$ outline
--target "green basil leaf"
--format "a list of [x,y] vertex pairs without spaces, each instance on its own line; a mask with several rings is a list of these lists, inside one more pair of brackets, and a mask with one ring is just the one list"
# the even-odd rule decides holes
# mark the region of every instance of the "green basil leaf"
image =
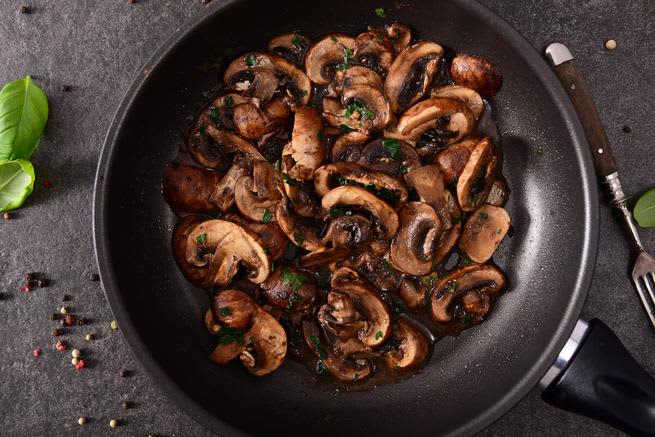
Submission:
[[633,214],[636,221],[642,227],[655,227],[655,188],[652,188],[641,196],[634,207]]
[[29,160],[32,154],[38,145],[47,120],[49,111],[47,98],[45,94],[32,80],[30,76],[9,83],[0,90],[0,160],[11,159],[22,159]]
[[20,207],[31,193],[33,189],[35,178],[34,170],[32,165],[29,161],[21,160],[16,160],[12,161],[4,161],[0,162],[0,211],[5,211],[14,209]]

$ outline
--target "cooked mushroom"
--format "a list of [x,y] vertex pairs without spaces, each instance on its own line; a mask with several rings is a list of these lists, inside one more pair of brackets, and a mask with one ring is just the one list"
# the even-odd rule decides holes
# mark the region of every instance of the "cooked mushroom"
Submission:
[[242,363],[249,372],[257,376],[263,376],[277,369],[283,362],[286,356],[287,348],[287,337],[285,331],[278,321],[267,312],[261,308],[257,306],[255,313],[252,326],[244,335],[246,342],[245,349],[241,352],[239,356]]
[[205,220],[202,216],[192,215],[187,215],[178,222],[174,229],[171,243],[173,256],[180,270],[189,281],[196,286],[201,287],[206,286],[205,282],[208,270],[205,268],[199,268],[188,263],[186,259],[187,237],[194,227]]
[[311,42],[305,37],[296,33],[291,33],[289,34],[280,35],[271,39],[268,45],[268,51],[274,54],[282,57],[299,66],[303,66],[305,53]]
[[211,196],[216,186],[220,180],[219,176],[215,173],[199,167],[174,162],[168,164],[165,171],[162,189],[164,198],[171,208],[179,212],[202,213],[208,214],[216,212],[218,208],[211,200]]
[[[249,221],[238,214],[231,213],[227,213],[222,216],[223,220],[228,220],[248,229],[256,234],[264,245],[265,250],[269,255],[271,260],[277,260],[282,256],[286,247],[288,240],[285,234],[276,223],[265,223]],[[275,216],[275,210],[271,211]]]
[[418,155],[413,147],[404,141],[392,138],[384,138],[371,141],[365,147],[358,162],[366,168],[384,173],[394,177],[399,177],[405,173],[420,167],[421,163]]
[[358,185],[368,187],[373,187],[385,196],[384,200],[397,208],[401,207],[407,200],[408,194],[406,187],[398,180],[384,173],[369,170],[356,163],[344,162],[337,162],[319,167],[314,174],[314,183],[317,193],[321,196],[323,196],[332,189],[340,185]]
[[398,294],[409,309],[416,309],[422,307],[426,301],[428,289],[417,279],[406,276],[401,281],[398,290]]
[[250,270],[249,281],[258,284],[264,281],[270,272],[270,263],[263,246],[256,234],[234,223],[223,220],[213,219],[201,223],[194,227],[187,237],[186,258],[190,264],[198,267],[209,266],[208,278],[213,285],[226,286],[237,272],[238,268],[242,264]]
[[341,97],[341,102],[345,109],[344,110],[343,116],[347,118],[356,120],[358,129],[367,132],[375,132],[386,128],[392,121],[392,115],[389,103],[380,90],[368,85],[352,85],[345,89]]
[[225,326],[229,328],[247,329],[251,326],[257,306],[254,300],[247,294],[239,290],[232,289],[230,290],[224,290],[216,294],[212,302],[212,309],[214,318],[221,326]]
[[441,169],[447,184],[455,184],[457,181],[468,161],[472,151],[482,139],[478,137],[468,137],[454,144],[439,152],[436,157],[435,162]]
[[258,141],[280,128],[290,116],[290,112],[287,106],[279,98],[272,101],[261,110],[255,103],[249,102],[243,103],[236,106],[233,111],[233,124],[238,133],[247,140]]
[[505,277],[501,271],[492,265],[473,265],[459,268],[441,279],[436,286],[431,298],[432,306],[432,317],[437,322],[448,322],[452,320],[453,316],[449,309],[450,306],[457,297],[465,294],[470,291],[475,291],[482,295],[501,292],[505,287],[506,282]]
[[371,224],[367,218],[358,214],[342,215],[332,219],[322,240],[325,245],[331,244],[334,247],[355,247],[365,242],[370,238]]
[[447,196],[442,173],[436,165],[427,165],[404,174],[404,178],[408,186],[414,189],[420,201],[424,202],[431,206],[437,213],[445,230],[451,227],[451,220],[447,210]]
[[404,49],[396,58],[390,68],[384,85],[385,95],[394,113],[400,113],[423,97],[437,72],[439,63],[443,55],[443,49],[440,45],[433,42],[420,42]]
[[[377,288],[384,291],[395,289],[398,285],[401,278],[400,272],[390,266],[387,260],[381,256],[385,254],[374,254],[365,252],[360,255],[351,264],[341,263],[344,265],[358,270]],[[387,246],[384,251],[386,254],[389,246]]]
[[408,47],[411,41],[411,29],[408,27],[396,22],[385,26],[385,30],[387,35],[392,41],[395,47],[396,53],[400,53],[406,48]]
[[305,181],[310,180],[314,177],[314,172],[324,161],[326,156],[326,152],[323,134],[323,123],[321,117],[315,109],[310,107],[303,107],[296,110],[291,142],[286,145],[282,153],[282,158],[288,175],[292,178],[299,181]]
[[446,98],[456,99],[461,101],[466,104],[477,119],[479,118],[484,108],[484,104],[482,98],[475,90],[457,85],[445,85],[432,89],[431,94],[430,92],[431,97]]
[[394,58],[395,52],[395,48],[392,41],[385,37],[384,33],[372,29],[357,36],[354,46],[354,58],[356,62],[373,70],[382,76],[386,76]]
[[492,185],[489,193],[486,200],[486,203],[496,206],[504,206],[507,201],[509,194],[509,188],[507,182],[503,176],[499,175],[494,181]]
[[384,360],[391,369],[402,370],[409,370],[417,368],[428,358],[430,351],[430,345],[428,340],[424,333],[414,326],[409,321],[404,318],[399,318],[394,325],[393,332],[387,348],[383,353]]
[[286,162],[282,162],[282,168],[283,186],[285,194],[292,204],[294,213],[302,217],[311,218],[315,218],[319,216],[321,211],[320,202],[313,188],[313,183],[309,182],[305,183],[296,180],[287,175],[288,170]]
[[308,50],[305,57],[305,69],[308,77],[315,83],[321,85],[325,85],[329,83],[334,76],[335,69],[347,69],[352,61],[355,39],[349,36],[340,34],[331,34],[324,37],[315,42]]
[[346,259],[351,255],[350,250],[346,247],[338,247],[332,247],[328,248],[324,247],[319,248],[305,255],[300,258],[300,266],[307,269],[316,269],[314,268],[329,266],[331,270],[336,262]]
[[301,312],[306,310],[311,307],[317,294],[317,287],[312,276],[303,273],[293,265],[286,265],[282,266],[277,266],[275,271],[260,285],[263,291],[263,295],[267,302],[289,312]]
[[507,212],[503,208],[490,205],[483,205],[474,212],[468,219],[464,227],[461,238],[460,243],[461,248],[471,260],[477,263],[483,263],[489,260],[509,230],[510,224],[510,218]]
[[472,211],[478,206],[482,205],[486,200],[496,176],[496,171],[497,159],[494,152],[494,146],[489,138],[485,138],[478,143],[472,152],[457,182],[457,196],[458,202],[462,210],[467,211]]
[[209,333],[214,335],[218,334],[221,328],[216,320],[213,315],[212,309],[208,308],[205,313],[204,319],[205,327]]
[[376,89],[382,92],[383,86],[383,82],[379,75],[371,69],[363,66],[352,66],[345,70],[338,70],[335,75],[336,89],[339,93],[343,93],[347,89],[352,86],[361,85],[368,86]]
[[248,172],[246,163],[240,159],[235,159],[232,165],[221,179],[216,185],[210,197],[210,202],[217,206],[217,208],[224,212],[231,208],[234,203],[235,195],[235,189],[237,181],[240,177],[247,175]]
[[[424,135],[428,135],[427,142],[437,142],[433,147],[438,148],[455,142],[471,133],[475,126],[475,117],[466,104],[458,100],[443,98],[430,98],[416,104],[403,113],[399,118],[395,129],[390,131],[384,131],[387,136],[404,140],[413,145],[417,145]],[[429,137],[432,132],[436,134],[434,139]]]
[[487,59],[479,56],[462,54],[455,56],[451,63],[450,72],[450,76],[454,83],[474,90],[486,97],[493,97],[498,92],[502,85],[502,73]]
[[254,164],[253,169],[253,176],[244,175],[237,180],[235,187],[235,202],[240,212],[249,219],[255,221],[261,221],[265,223],[276,220],[274,214],[278,203],[282,200],[282,182],[278,174],[270,163],[263,161],[259,161]]
[[330,373],[340,380],[350,382],[361,380],[369,376],[373,372],[373,367],[369,360],[365,358],[360,358],[347,354],[337,355],[333,349],[324,345],[319,327],[312,321],[303,321],[303,337],[308,347],[313,351]]
[[[355,321],[347,322],[345,321],[341,324],[355,323],[360,327],[356,332],[357,337],[366,347],[375,347],[385,342],[391,332],[391,314],[387,306],[374,289],[368,284],[353,270],[349,268],[343,267],[334,272],[331,279],[331,293],[345,295],[349,297],[357,309],[358,319],[364,323],[359,324]],[[333,318],[332,323],[338,323],[332,312],[338,308],[331,307],[330,314]]]
[[216,143],[221,154],[226,155],[240,155],[248,164],[258,161],[264,161],[265,159],[261,153],[251,144],[239,136],[226,130],[214,128],[213,126],[206,126],[205,133]]
[[318,236],[316,231],[312,226],[305,224],[301,218],[296,216],[291,210],[287,202],[281,201],[278,205],[275,212],[277,223],[291,242],[297,246],[309,251],[315,251],[323,246]]
[[339,206],[344,206],[357,207],[369,213],[375,217],[377,221],[376,232],[379,239],[389,239],[393,238],[398,230],[399,223],[397,214],[388,204],[365,189],[357,186],[342,186],[333,189],[324,195],[321,201],[321,205],[325,211],[329,211],[333,208]]
[[342,161],[349,162],[355,162],[359,160],[362,154],[362,151],[364,144],[369,138],[368,134],[355,131],[353,132],[345,133],[335,140],[331,150],[330,156],[331,162],[338,162]]
[[[454,196],[448,191],[446,191],[446,207],[445,209],[446,215],[449,219],[451,227],[443,232],[442,231],[435,254],[435,263],[437,264],[445,260],[447,255],[451,253],[457,242],[460,236],[461,230],[461,211]],[[446,219],[445,223],[448,223],[448,219]]]
[[400,227],[398,233],[392,241],[389,261],[397,268],[409,274],[416,276],[426,275],[432,271],[435,253],[442,227],[441,221],[432,207],[422,202],[410,202],[400,211]]

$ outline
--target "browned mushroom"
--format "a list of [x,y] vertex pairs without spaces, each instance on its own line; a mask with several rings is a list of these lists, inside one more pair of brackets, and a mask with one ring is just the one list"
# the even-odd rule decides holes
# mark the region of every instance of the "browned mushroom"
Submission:
[[[366,132],[376,132],[385,128],[392,122],[392,114],[389,103],[380,90],[368,85],[352,85],[344,90],[341,98],[341,102],[344,108],[343,115],[340,119],[344,118],[356,121],[358,130]],[[348,121],[345,124],[352,126]]]
[[435,322],[449,322],[454,317],[450,311],[450,306],[457,297],[465,294],[470,291],[475,291],[481,295],[501,292],[505,287],[506,282],[505,277],[501,271],[492,265],[472,265],[459,268],[441,279],[436,286],[431,297],[432,309],[432,316]]
[[398,290],[398,294],[409,309],[416,309],[424,306],[427,298],[428,290],[424,284],[416,278],[405,276],[401,281]]
[[220,180],[218,174],[199,167],[174,162],[168,164],[165,171],[163,183],[163,192],[164,198],[171,208],[179,212],[202,213],[208,214],[216,212],[219,208],[211,200],[212,193]]
[[441,221],[432,207],[422,202],[410,202],[400,211],[400,225],[398,233],[392,241],[389,260],[393,266],[405,272],[415,276],[427,275],[432,270],[435,252],[442,229]]
[[263,161],[259,161],[254,164],[252,177],[245,175],[239,178],[235,185],[235,202],[241,214],[253,221],[261,221],[265,223],[276,220],[274,215],[277,205],[282,199],[282,182],[278,174],[270,163]]
[[303,222],[302,217],[297,217],[293,212],[287,202],[281,201],[278,205],[275,212],[277,223],[291,242],[297,246],[309,251],[314,251],[324,246],[321,242],[314,227]]
[[459,100],[466,104],[477,119],[479,118],[484,108],[484,104],[482,98],[475,90],[457,85],[445,85],[432,89],[431,94],[430,92],[431,97],[450,98]]
[[421,163],[415,148],[404,141],[392,138],[382,138],[371,141],[367,144],[362,151],[358,163],[367,168],[384,173],[394,177],[398,177],[404,174],[420,167]]
[[362,154],[362,149],[364,148],[364,144],[369,138],[368,134],[355,131],[353,132],[345,133],[335,140],[331,150],[330,156],[331,162],[338,162],[342,161],[349,162],[355,162],[359,160]]
[[484,138],[475,148],[471,153],[470,157],[459,178],[457,184],[457,196],[458,202],[462,210],[467,211],[472,211],[477,207],[484,204],[490,191],[496,175],[497,158],[494,152],[494,146],[489,138]]
[[382,91],[383,87],[383,82],[379,75],[371,69],[363,66],[352,66],[345,70],[337,70],[335,77],[335,85],[336,91],[340,94],[352,86],[361,85],[367,86]]
[[215,335],[219,333],[221,327],[216,320],[214,316],[211,308],[208,308],[205,313],[204,318],[204,323],[207,330],[210,334]]
[[237,132],[244,138],[248,140],[257,141],[267,137],[270,133],[279,129],[288,120],[290,113],[287,105],[279,98],[273,100],[261,110],[257,104],[252,102],[248,102],[237,105],[233,111],[233,124]]
[[325,245],[331,244],[332,247],[347,247],[354,248],[368,241],[372,234],[370,221],[364,216],[356,214],[350,215],[340,215],[331,220],[326,231],[325,236],[321,239]]
[[492,97],[498,92],[502,85],[502,74],[488,59],[473,55],[462,54],[455,56],[451,63],[450,71],[450,75],[454,83],[476,91],[486,97]]
[[251,326],[257,305],[251,297],[242,291],[233,289],[231,290],[224,290],[216,294],[212,302],[212,309],[215,320],[221,325],[229,328],[246,329]]
[[180,270],[187,279],[193,284],[199,287],[206,287],[205,281],[209,270],[205,268],[199,268],[188,263],[186,259],[187,237],[194,227],[207,219],[197,215],[188,215],[181,219],[176,225],[174,229],[171,243],[172,247],[173,256]]
[[409,46],[412,36],[410,28],[406,26],[396,22],[385,26],[385,30],[387,37],[391,39],[393,44],[395,48],[396,53],[399,53]]
[[278,55],[299,66],[303,66],[305,53],[311,42],[305,37],[296,33],[290,33],[288,34],[280,35],[271,39],[268,45],[268,51],[275,55]]
[[206,126],[205,133],[217,144],[221,154],[228,155],[239,155],[249,164],[257,161],[261,161],[265,160],[264,156],[251,144],[239,136],[226,130],[214,128],[213,126]]
[[317,289],[313,276],[303,273],[293,265],[276,266],[275,270],[260,286],[263,291],[263,295],[267,302],[289,312],[302,312],[311,307],[317,294]]
[[423,97],[437,72],[439,63],[443,55],[443,49],[440,45],[433,42],[420,42],[404,49],[396,58],[390,68],[384,84],[384,91],[393,113],[400,113]]
[[384,360],[391,369],[402,370],[406,371],[419,367],[428,357],[430,353],[430,344],[428,339],[425,334],[405,318],[399,318],[394,325],[392,336],[383,353]]
[[373,70],[384,77],[387,73],[391,65],[395,55],[395,48],[391,39],[385,37],[385,33],[372,29],[357,36],[354,46],[354,58],[356,62]]
[[492,185],[489,193],[485,202],[494,206],[504,206],[507,201],[509,194],[509,188],[507,182],[503,176],[499,175],[494,181]]
[[468,219],[464,227],[461,238],[460,243],[461,248],[471,260],[477,263],[483,263],[489,260],[509,230],[510,224],[510,217],[503,208],[490,205],[483,205],[474,212]]
[[323,135],[323,122],[319,114],[314,108],[308,107],[303,107],[296,110],[291,142],[286,145],[282,153],[282,160],[288,176],[299,181],[304,181],[311,180],[314,175],[314,171],[324,162],[326,155],[326,150]]
[[224,212],[231,208],[234,203],[235,197],[235,189],[237,181],[240,177],[247,175],[248,172],[247,165],[242,159],[235,159],[232,165],[221,179],[220,181],[215,187],[210,197],[210,202],[214,204],[219,209]]
[[[248,229],[256,234],[264,246],[265,251],[269,254],[271,260],[277,260],[282,256],[286,247],[288,240],[285,234],[276,223],[269,223],[253,222],[242,217],[241,215],[232,213],[227,213],[222,216],[223,220],[228,220]],[[275,214],[274,209],[271,213]]]
[[188,263],[198,267],[209,266],[208,279],[211,283],[220,286],[227,285],[242,264],[250,270],[249,278],[251,282],[259,284],[265,280],[270,271],[270,263],[263,246],[256,234],[234,223],[223,220],[214,219],[205,221],[194,227],[187,237],[186,258]]
[[457,181],[468,161],[472,151],[482,139],[478,137],[469,137],[451,145],[437,154],[435,162],[440,168],[447,184],[455,184]]
[[334,76],[335,69],[347,69],[352,60],[355,40],[354,38],[346,35],[338,34],[330,34],[316,41],[308,50],[305,57],[305,69],[308,77],[315,83],[322,85],[328,84]]

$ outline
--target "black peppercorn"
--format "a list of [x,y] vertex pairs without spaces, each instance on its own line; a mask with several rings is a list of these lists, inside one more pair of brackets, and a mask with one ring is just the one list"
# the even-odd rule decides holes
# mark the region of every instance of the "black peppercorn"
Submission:
[[130,409],[132,407],[132,403],[129,401],[125,401],[124,403],[123,401],[122,408],[125,410]]
[[84,318],[81,318],[77,320],[77,324],[81,326],[84,325],[85,325],[86,321]]
[[20,12],[23,14],[29,14],[31,12],[31,8],[30,7],[26,5],[22,5],[20,8]]
[[624,133],[631,133],[631,128],[629,126],[625,125],[624,125],[622,129]]
[[122,371],[121,369],[120,376],[124,378],[126,377],[129,377],[131,374],[132,373],[128,370],[123,369]]
[[56,328],[52,330],[52,336],[56,337],[62,335],[62,331],[60,329]]
[[100,279],[99,275],[96,273],[94,273],[89,275],[89,280],[93,282],[98,282]]
[[50,320],[54,321],[58,319],[59,317],[59,315],[55,313],[52,313],[50,316]]
[[62,85],[61,88],[60,88],[62,92],[67,92],[71,90],[71,87],[68,85]]
[[71,299],[72,298],[68,295],[64,295],[62,298],[62,301],[70,301]]

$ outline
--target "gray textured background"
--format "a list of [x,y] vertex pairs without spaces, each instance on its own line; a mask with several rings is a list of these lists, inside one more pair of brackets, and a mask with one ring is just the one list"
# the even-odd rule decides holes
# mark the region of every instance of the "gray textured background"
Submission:
[[[0,0],[0,84],[30,73],[49,95],[51,115],[42,144],[34,159],[38,177],[36,191],[12,221],[0,221],[0,407],[0,436],[113,435],[205,436],[210,434],[172,404],[141,370],[119,332],[109,329],[112,317],[99,284],[86,279],[94,270],[91,218],[93,177],[104,135],[119,101],[142,65],[175,28],[203,8],[198,0],[140,0],[134,5],[125,0]],[[496,0],[484,0],[487,5],[511,23],[541,51],[551,41],[564,41],[574,52],[588,80],[621,168],[625,190],[635,194],[655,184],[654,144],[655,60],[655,2],[530,0],[513,3]],[[655,338],[627,278],[631,257],[621,231],[607,206],[601,208],[600,248],[593,285],[583,316],[603,318],[650,373],[655,375]],[[619,435],[616,431],[593,421],[557,410],[542,402],[536,389],[482,435]],[[73,346],[81,348],[90,368],[77,373],[70,365],[70,352],[55,352],[51,330],[59,325],[48,318],[65,303],[76,316],[89,318],[90,324],[68,328],[64,338]],[[52,286],[25,294],[18,291],[25,273],[32,271],[45,272],[52,281]],[[646,244],[655,251],[655,231],[641,231]],[[616,38],[619,47],[611,53],[604,48],[605,39]],[[113,430],[107,426],[111,417],[121,420],[121,427]],[[26,15],[18,13],[21,4],[31,5],[33,12]],[[92,331],[98,339],[88,344],[82,337]],[[76,423],[79,416],[89,417],[89,423],[82,428]],[[120,406],[127,399],[136,405],[126,412]],[[120,378],[121,368],[134,371],[132,377]],[[44,352],[37,360],[31,351],[39,345]],[[43,188],[44,178],[54,183],[50,191]],[[72,296],[71,302],[61,303],[64,293]],[[61,85],[71,85],[70,92],[61,91]],[[624,124],[632,128],[629,134],[622,132]]]

